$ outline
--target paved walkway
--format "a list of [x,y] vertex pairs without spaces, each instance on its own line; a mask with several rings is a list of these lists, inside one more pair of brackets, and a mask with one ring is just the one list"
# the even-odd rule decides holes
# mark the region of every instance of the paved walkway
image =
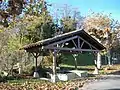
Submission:
[[82,89],[79,90],[120,90],[120,75],[108,75],[110,76],[105,76],[105,79],[99,80],[94,81],[90,83],[84,85]]

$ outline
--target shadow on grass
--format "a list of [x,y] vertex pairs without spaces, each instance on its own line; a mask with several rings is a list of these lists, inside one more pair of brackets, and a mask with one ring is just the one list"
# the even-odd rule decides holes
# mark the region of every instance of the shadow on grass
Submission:
[[[60,72],[62,73],[66,73],[66,72],[71,70],[75,70],[75,68],[73,67],[62,67],[64,66],[60,67]],[[78,70],[91,72],[95,70],[93,68],[83,67],[81,68],[76,69]],[[93,74],[88,73],[88,77],[95,77],[95,75]],[[59,72],[59,71],[58,70],[58,72]]]

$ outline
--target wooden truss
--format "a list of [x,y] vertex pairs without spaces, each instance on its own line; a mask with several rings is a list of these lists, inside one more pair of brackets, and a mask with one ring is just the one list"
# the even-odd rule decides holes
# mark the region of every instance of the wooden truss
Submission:
[[[87,41],[81,37],[79,36],[74,36],[69,38],[56,42],[55,42],[51,44],[44,46],[43,49],[55,50],[60,51],[75,52],[89,51],[92,52],[90,51],[97,52],[99,51],[95,46],[91,44]],[[69,44],[72,44],[71,48],[70,46],[69,48]]]
[[[81,37],[79,36],[72,36],[74,37],[67,38],[63,40],[55,42],[51,44],[44,46],[43,49],[53,50],[53,79],[52,77],[53,82],[56,82],[56,59],[57,53],[61,52],[59,51],[64,51],[62,52],[66,51],[72,53],[77,52],[77,53],[85,51],[84,52],[86,51],[95,53],[93,52],[99,52],[99,51],[95,46],[91,44],[87,41]],[[77,63],[75,66],[76,70],[77,68]],[[69,47],[69,44],[73,46]]]

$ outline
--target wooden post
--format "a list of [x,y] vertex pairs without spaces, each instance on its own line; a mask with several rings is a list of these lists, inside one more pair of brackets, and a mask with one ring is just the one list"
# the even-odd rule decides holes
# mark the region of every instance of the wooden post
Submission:
[[37,71],[37,59],[39,55],[38,54],[38,53],[34,54],[33,55],[35,59],[35,71],[33,77],[37,78],[38,76],[39,78],[39,75]]
[[73,54],[74,59],[75,63],[75,68],[77,71],[77,58],[78,54]]
[[77,71],[77,57],[75,57],[75,68]]
[[20,63],[17,63],[19,74],[21,74],[21,67]]
[[112,51],[108,50],[108,55],[107,53],[108,61],[108,65],[111,66],[111,52]]
[[97,57],[96,53],[93,53],[95,65],[95,69],[93,73],[94,74],[99,74],[99,71],[97,67],[97,59],[96,61]]
[[56,81],[56,61],[57,51],[55,49],[53,52],[53,71],[52,82],[55,83]]
[[40,59],[39,66],[41,66],[41,62],[43,61],[43,53],[41,53]]
[[101,67],[101,55],[99,51],[97,54],[97,68],[100,69]]
[[36,54],[35,59],[35,72],[37,72],[37,58],[38,58]]

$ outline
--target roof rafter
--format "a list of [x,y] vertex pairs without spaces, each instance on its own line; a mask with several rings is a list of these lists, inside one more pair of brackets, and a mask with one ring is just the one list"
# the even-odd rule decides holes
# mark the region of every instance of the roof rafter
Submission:
[[72,52],[77,51],[79,52],[84,51],[88,51],[95,52],[93,51],[97,52],[100,50],[98,50],[86,49],[80,49],[76,48],[78,49],[74,48],[67,48],[55,47],[44,47],[44,49],[49,49],[56,50],[69,51],[74,51]]

